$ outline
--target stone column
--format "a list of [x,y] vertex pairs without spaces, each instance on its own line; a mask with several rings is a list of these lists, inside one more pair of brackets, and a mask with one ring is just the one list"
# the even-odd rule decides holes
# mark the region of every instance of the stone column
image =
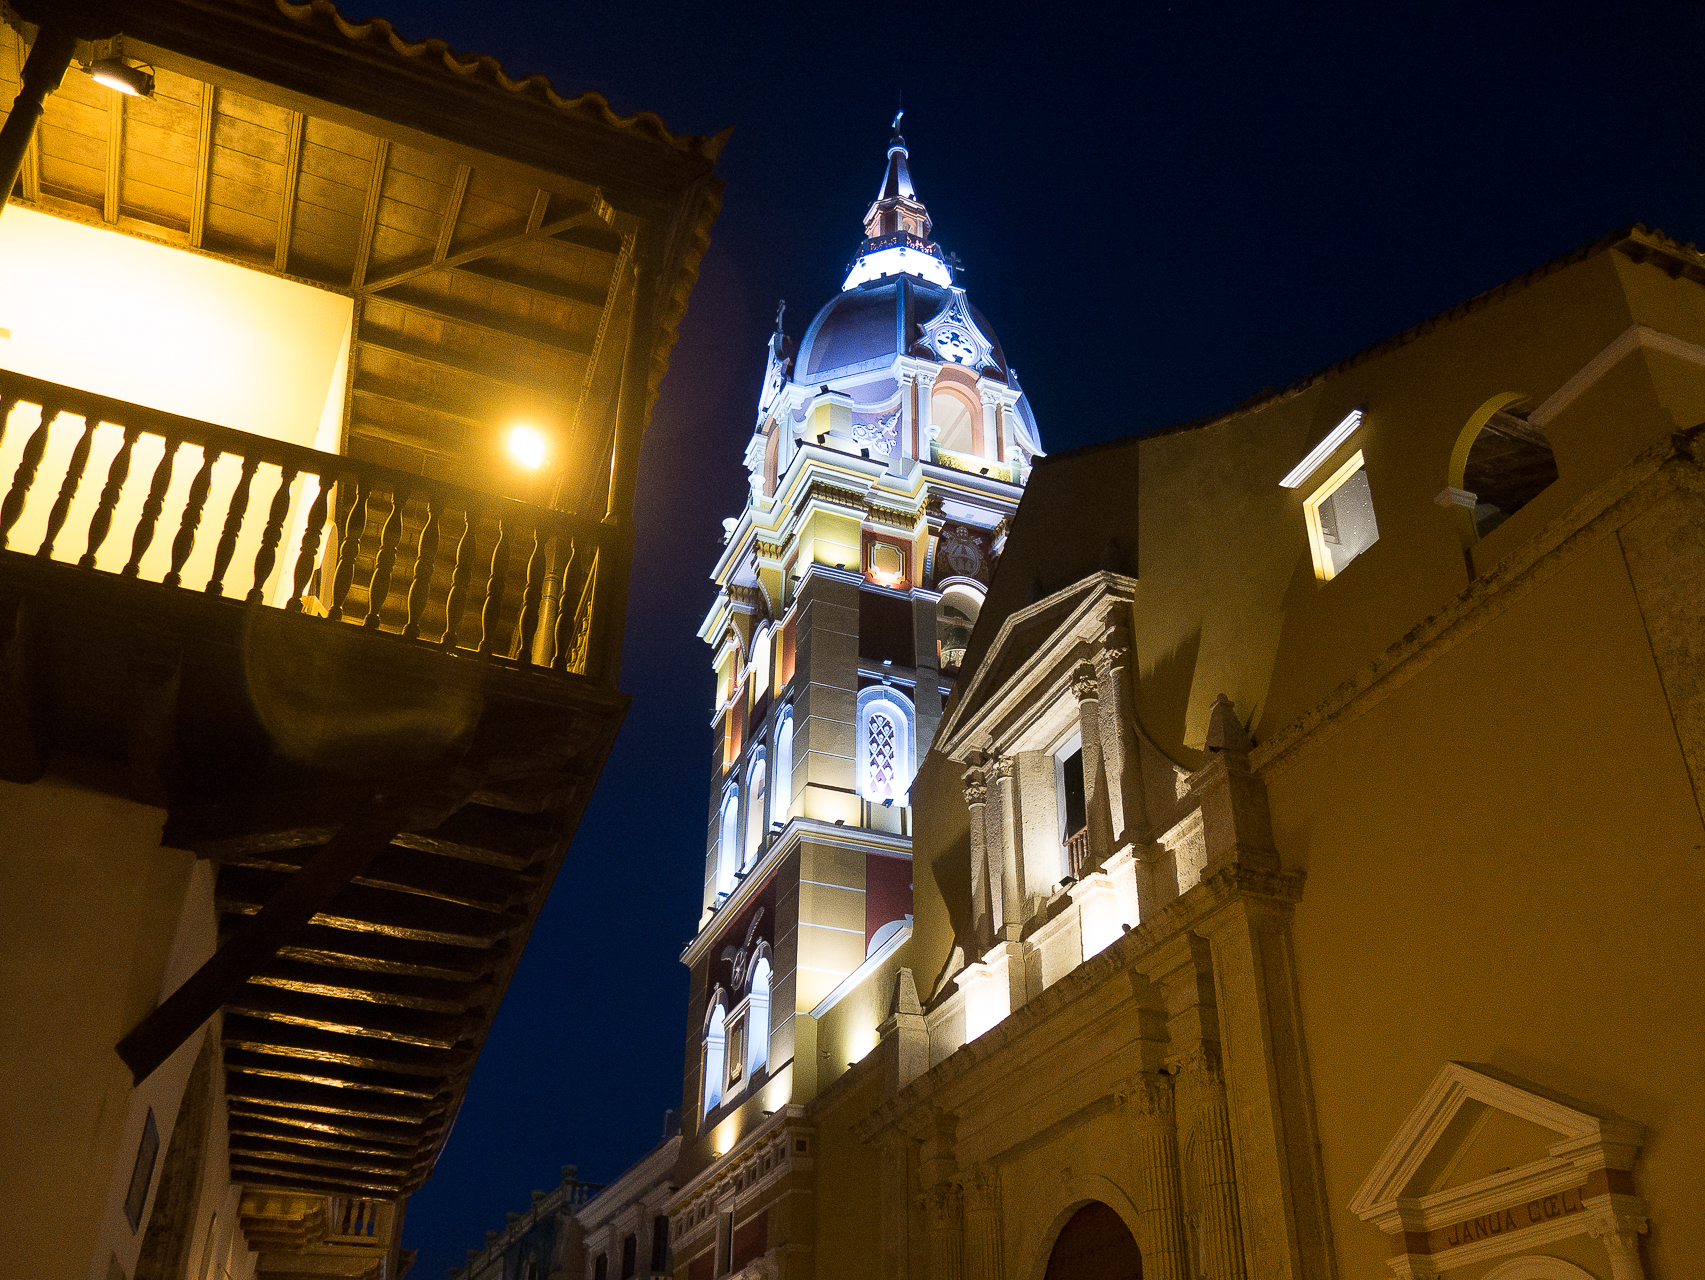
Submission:
[[928,1189],[923,1198],[930,1239],[930,1280],[963,1280],[962,1252],[961,1193],[959,1186],[951,1181],[943,1181]]
[[1145,1280],[1193,1280],[1185,1234],[1173,1087],[1170,1077],[1146,1072],[1139,1076],[1132,1093],[1133,1139],[1133,1163],[1136,1175],[1135,1200],[1140,1216],[1140,1244]]
[[915,375],[918,412],[918,457],[926,463],[933,460],[934,446],[937,430],[933,418],[932,396],[934,379],[933,373],[920,369]]
[[1183,1160],[1193,1192],[1201,1273],[1208,1280],[1244,1280],[1246,1273],[1234,1156],[1225,1089],[1217,1050],[1206,1042],[1178,1063],[1179,1091],[1190,1099],[1190,1116]]
[[974,936],[969,949],[974,956],[981,956],[993,942],[995,910],[999,887],[990,883],[985,816],[987,795],[986,774],[982,768],[974,765],[961,775],[968,812],[971,861],[971,887]]
[[1158,984],[1168,1017],[1167,1067],[1173,1075],[1176,1122],[1183,1176],[1181,1188],[1193,1239],[1195,1262],[1191,1274],[1209,1280],[1246,1280],[1236,1169],[1219,1052],[1219,1024],[1211,953],[1205,938],[1183,933],[1136,961],[1142,972]]
[[1135,738],[1135,713],[1129,674],[1130,650],[1126,629],[1115,625],[1108,628],[1096,657],[1099,686],[1100,731],[1110,813],[1112,845],[1117,848],[1150,839],[1141,761]]
[[881,1274],[884,1280],[907,1280],[909,1260],[908,1170],[907,1166],[908,1140],[901,1135],[891,1133],[883,1138],[880,1149],[881,1185]]
[[981,457],[998,462],[1002,461],[1002,451],[999,446],[996,417],[998,400],[998,395],[986,387],[980,390],[982,425],[980,434],[982,447],[979,451]]
[[998,854],[998,876],[1002,909],[997,911],[994,923],[997,940],[1016,941],[1023,924],[1026,906],[1025,882],[1022,855],[1021,803],[1015,761],[1012,757],[1002,757],[992,762],[990,769],[996,788],[998,807],[993,828],[998,832],[998,848],[990,847],[991,881],[997,878],[995,858]]
[[1004,1273],[1001,1238],[1000,1172],[994,1166],[982,1165],[974,1169],[966,1176],[963,1186],[964,1236],[963,1253],[963,1280],[1002,1280]]
[[1612,1280],[1645,1280],[1645,1273],[1639,1250],[1639,1237],[1648,1230],[1648,1222],[1644,1215],[1616,1208],[1607,1220],[1589,1228],[1591,1234],[1600,1240],[1607,1252],[1611,1268]]
[[1097,866],[1113,852],[1112,822],[1108,801],[1108,788],[1102,748],[1099,680],[1093,665],[1084,662],[1075,670],[1071,682],[1072,691],[1078,701],[1089,847],[1087,866]]

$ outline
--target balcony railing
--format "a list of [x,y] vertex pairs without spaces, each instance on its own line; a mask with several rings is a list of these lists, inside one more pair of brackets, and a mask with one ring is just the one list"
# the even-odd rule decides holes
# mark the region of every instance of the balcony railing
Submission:
[[439,649],[536,668],[602,677],[593,620],[621,603],[610,599],[621,576],[606,561],[616,529],[583,518],[361,461],[253,435],[0,370],[0,485],[12,473],[0,507],[0,548],[79,568],[357,625]]
[[1080,878],[1085,864],[1089,857],[1090,849],[1088,827],[1085,827],[1067,837],[1064,844],[1069,874],[1074,880]]

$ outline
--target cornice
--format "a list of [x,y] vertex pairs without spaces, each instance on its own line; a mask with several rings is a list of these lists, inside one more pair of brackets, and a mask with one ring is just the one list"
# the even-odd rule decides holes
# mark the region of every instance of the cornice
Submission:
[[[1306,875],[1300,871],[1269,872],[1233,863],[1204,877],[1199,883],[1031,999],[981,1036],[961,1046],[871,1113],[853,1130],[864,1141],[875,1141],[889,1131],[915,1128],[920,1118],[938,1109],[958,1107],[968,1094],[998,1083],[1012,1067],[1010,1055],[1031,1052],[1052,1041],[1051,1021],[1057,1014],[1091,995],[1104,984],[1141,970],[1141,962],[1170,942],[1208,922],[1230,902],[1245,901],[1267,908],[1291,909],[1301,899]],[[931,1012],[951,996],[943,993],[930,1002]]]
[[912,846],[909,838],[863,827],[846,827],[806,817],[793,817],[771,843],[764,855],[744,877],[736,888],[680,953],[681,963],[690,967],[705,955],[718,935],[719,921],[736,919],[780,864],[806,840],[848,848],[854,848],[910,856]]

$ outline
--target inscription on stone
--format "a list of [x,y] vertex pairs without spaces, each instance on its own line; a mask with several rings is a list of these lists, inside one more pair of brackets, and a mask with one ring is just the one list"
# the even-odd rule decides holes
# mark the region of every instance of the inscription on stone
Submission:
[[1428,1242],[1430,1253],[1473,1243],[1583,1211],[1587,1187],[1583,1186],[1532,1200],[1525,1204],[1469,1219],[1429,1233]]

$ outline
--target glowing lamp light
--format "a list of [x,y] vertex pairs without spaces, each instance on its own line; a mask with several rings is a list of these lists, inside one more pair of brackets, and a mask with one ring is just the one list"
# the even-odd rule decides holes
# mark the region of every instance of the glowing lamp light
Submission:
[[96,61],[88,66],[87,73],[98,83],[128,96],[149,97],[153,96],[155,81],[153,75],[144,69],[131,67],[120,58],[109,58]]
[[1357,408],[1351,410],[1333,430],[1315,446],[1299,464],[1280,481],[1280,486],[1286,488],[1297,488],[1360,426],[1364,410]]
[[546,437],[537,429],[523,424],[512,428],[508,436],[508,449],[512,457],[528,470],[537,470],[545,463],[548,451]]

